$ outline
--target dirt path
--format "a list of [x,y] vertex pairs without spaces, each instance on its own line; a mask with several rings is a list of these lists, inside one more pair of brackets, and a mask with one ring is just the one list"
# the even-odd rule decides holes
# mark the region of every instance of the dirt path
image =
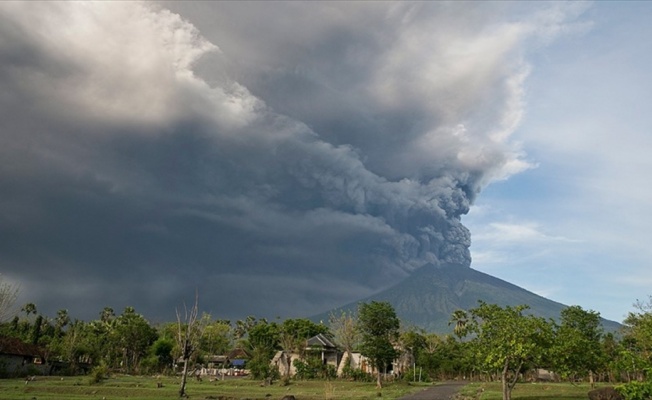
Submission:
[[398,400],[447,400],[452,399],[459,390],[469,382],[461,381],[452,381],[450,382],[445,382],[437,384],[422,391],[404,397]]

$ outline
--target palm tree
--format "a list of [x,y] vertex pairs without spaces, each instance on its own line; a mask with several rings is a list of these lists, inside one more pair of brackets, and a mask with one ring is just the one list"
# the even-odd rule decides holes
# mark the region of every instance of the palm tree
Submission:
[[55,323],[56,323],[55,327],[56,331],[61,333],[62,332],[64,327],[68,325],[71,321],[67,309],[61,309],[57,311],[57,316],[55,319]]
[[36,315],[37,311],[36,307],[34,303],[26,303],[21,309],[21,311],[25,312],[27,319],[32,314]]
[[458,337],[462,337],[469,321],[466,311],[462,310],[456,310],[452,315],[451,319],[448,325],[455,324],[453,331]]

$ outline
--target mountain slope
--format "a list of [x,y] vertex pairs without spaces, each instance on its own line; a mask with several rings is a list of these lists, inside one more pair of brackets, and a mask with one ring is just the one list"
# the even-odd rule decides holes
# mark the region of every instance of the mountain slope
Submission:
[[[349,311],[356,312],[359,302],[386,301],[393,305],[404,327],[415,326],[430,332],[449,333],[453,330],[448,324],[452,313],[460,308],[466,310],[478,306],[479,300],[492,304],[516,306],[522,304],[530,306],[529,312],[538,316],[557,319],[565,305],[550,300],[505,281],[475,270],[455,265],[437,266],[427,264],[400,283],[380,293],[314,317],[313,320],[327,320],[331,312]],[[603,325],[607,331],[615,331],[619,326],[616,322],[603,320]]]

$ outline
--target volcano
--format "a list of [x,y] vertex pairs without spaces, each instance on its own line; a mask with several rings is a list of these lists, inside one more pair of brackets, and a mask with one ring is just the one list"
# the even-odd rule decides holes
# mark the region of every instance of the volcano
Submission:
[[[331,313],[338,315],[342,311],[356,313],[359,303],[375,301],[389,302],[394,308],[403,326],[421,328],[428,332],[444,334],[452,332],[452,327],[449,323],[453,312],[460,309],[465,310],[477,307],[479,301],[500,306],[515,306],[524,304],[530,307],[527,312],[540,317],[557,320],[562,310],[567,306],[538,295],[508,282],[470,268],[457,265],[448,265],[436,266],[432,264],[426,264],[407,278],[396,285],[376,294],[316,316],[311,319],[326,321]],[[610,332],[618,330],[620,326],[617,322],[602,319],[602,324],[605,330]]]

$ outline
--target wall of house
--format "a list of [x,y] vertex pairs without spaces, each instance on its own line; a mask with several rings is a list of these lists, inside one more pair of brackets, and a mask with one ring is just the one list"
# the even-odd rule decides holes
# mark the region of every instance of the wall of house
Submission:
[[49,369],[49,366],[41,364],[33,364],[33,357],[27,357],[15,355],[0,355],[0,377],[3,376],[11,377],[15,376],[38,375],[46,375]]

